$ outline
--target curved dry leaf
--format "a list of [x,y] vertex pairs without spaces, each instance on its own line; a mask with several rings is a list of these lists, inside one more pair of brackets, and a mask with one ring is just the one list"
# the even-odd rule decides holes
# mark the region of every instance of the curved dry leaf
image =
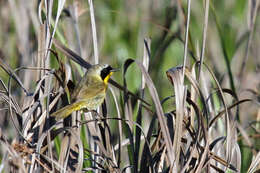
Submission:
[[[65,160],[63,160],[62,165],[59,159],[59,164],[56,163],[58,162],[53,162],[52,157],[50,160],[51,163],[52,161],[54,166],[55,166],[60,170],[66,170],[67,166],[66,166],[68,162],[69,156],[71,152],[70,150],[76,145],[77,147],[77,166],[75,170],[75,172],[81,172],[83,164],[83,159],[84,161],[83,154],[83,145],[81,140],[79,136],[74,132],[72,128],[68,127],[63,127],[65,128],[61,128],[57,131],[56,135],[58,135],[58,133],[62,133],[65,131],[69,132],[72,135],[67,138],[74,138],[73,143],[70,139],[70,143],[68,140],[68,143],[64,142],[62,144],[64,147],[67,143],[67,152],[64,152],[64,149],[61,153],[60,158],[63,156],[61,156],[63,153],[65,157],[63,158],[68,158]],[[36,153],[40,153],[44,152],[41,150],[45,150],[45,146],[43,149],[42,146],[42,145],[48,134],[51,130],[55,128],[55,126],[52,126],[50,129],[44,132],[43,132],[38,141],[36,148]],[[38,159],[40,159],[40,156],[43,156],[43,154],[39,154],[41,155],[38,155]],[[75,150],[72,152],[76,152]]]
[[187,90],[183,83],[183,68],[181,67],[176,67],[174,68],[168,69],[166,73],[168,78],[172,83],[174,87],[175,98],[176,110],[176,115],[175,128],[173,144],[173,151],[174,149],[176,159],[174,165],[175,165],[173,169],[176,171],[178,170],[180,153],[181,147],[182,128],[183,120],[184,115],[185,117],[186,107],[185,109],[186,92]]
[[172,163],[169,165],[173,165],[172,164],[175,159],[174,151],[172,145],[169,132],[167,128],[166,122],[165,122],[163,110],[160,102],[158,94],[154,85],[148,73],[145,68],[141,63],[137,62],[136,62],[139,67],[141,70],[146,80],[146,83],[156,108],[156,111],[159,122],[162,132],[165,144],[166,144],[168,160]]
[[[29,94],[28,92],[19,78],[15,73],[7,64],[3,62],[1,58],[0,59],[0,65],[3,70],[9,75],[9,82],[10,82],[10,78],[14,79],[19,85],[25,93],[26,95],[30,95]],[[9,84],[10,87],[10,83]]]
[[[223,110],[220,112],[210,121],[209,126],[210,127],[215,123],[217,119],[221,117],[222,115],[226,113],[226,110]],[[236,102],[230,106],[226,108],[229,110],[235,107],[240,104],[245,102],[252,101],[251,99],[243,99],[245,100],[241,100]]]

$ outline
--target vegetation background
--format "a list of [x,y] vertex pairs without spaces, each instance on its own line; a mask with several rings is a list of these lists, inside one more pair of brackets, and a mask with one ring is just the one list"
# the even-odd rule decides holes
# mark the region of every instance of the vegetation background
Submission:
[[[41,172],[79,172],[83,171],[134,172],[250,172],[260,171],[260,135],[260,57],[260,39],[259,0],[182,1],[178,0],[145,0],[141,1],[131,0],[126,1],[120,0],[103,1],[99,0],[57,1],[48,0],[44,1],[9,0],[0,2],[0,106],[0,172],[33,172],[37,170]],[[80,57],[91,64],[104,63],[120,68],[120,72],[114,74],[112,79],[122,86],[110,85],[105,104],[99,110],[97,115],[79,112],[62,122],[49,121],[49,114],[70,102],[69,96],[73,87],[89,66]],[[183,65],[187,67],[183,72]]]

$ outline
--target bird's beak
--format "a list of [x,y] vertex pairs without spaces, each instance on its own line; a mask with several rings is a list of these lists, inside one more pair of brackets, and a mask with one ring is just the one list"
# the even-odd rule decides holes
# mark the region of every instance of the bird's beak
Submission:
[[113,68],[109,71],[112,72],[116,72],[120,70],[119,68]]

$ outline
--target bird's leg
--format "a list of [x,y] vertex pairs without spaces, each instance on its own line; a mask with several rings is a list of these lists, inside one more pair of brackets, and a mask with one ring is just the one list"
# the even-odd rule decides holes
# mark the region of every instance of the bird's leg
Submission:
[[86,113],[90,112],[94,114],[94,116],[98,116],[99,115],[97,111],[95,110],[89,110],[86,108],[82,108],[84,109],[80,109],[85,113]]
[[95,115],[93,116],[98,116],[99,115],[97,111],[95,110],[94,110],[89,111]]
[[92,112],[87,109],[87,108],[83,108],[82,111],[85,113],[90,112]]

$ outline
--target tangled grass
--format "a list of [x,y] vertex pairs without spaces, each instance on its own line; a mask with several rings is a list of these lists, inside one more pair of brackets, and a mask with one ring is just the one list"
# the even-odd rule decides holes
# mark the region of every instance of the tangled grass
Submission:
[[[7,33],[16,38],[18,55],[14,62],[7,60],[13,55],[3,48],[0,51],[0,65],[2,70],[0,81],[1,114],[0,125],[0,141],[1,145],[0,166],[1,172],[163,172],[252,172],[259,171],[260,154],[259,149],[259,121],[260,117],[259,100],[260,95],[255,86],[246,90],[244,82],[247,78],[247,73],[246,66],[249,61],[251,50],[256,51],[258,42],[254,40],[254,29],[257,25],[257,10],[260,2],[251,0],[248,5],[249,23],[249,29],[245,32],[235,41],[233,26],[227,24],[223,27],[220,20],[223,16],[215,8],[215,3],[205,0],[201,50],[194,48],[194,38],[192,30],[196,17],[191,15],[202,15],[191,5],[191,1],[173,4],[166,7],[159,5],[161,10],[166,10],[165,23],[161,27],[162,33],[153,45],[153,39],[143,38],[139,39],[137,52],[143,50],[142,58],[123,58],[119,60],[112,59],[110,63],[118,62],[121,72],[109,81],[109,88],[105,101],[97,111],[89,112],[77,111],[67,118],[57,122],[49,114],[70,103],[70,96],[77,82],[87,69],[91,67],[91,62],[98,63],[102,60],[99,56],[98,43],[102,43],[101,39],[97,37],[97,26],[108,25],[107,23],[96,23],[93,1],[89,0],[89,30],[85,33],[79,31],[84,24],[79,23],[79,16],[86,16],[85,8],[80,6],[84,2],[66,2],[61,0],[56,2],[48,1],[41,1],[37,4],[31,5],[24,5],[17,1],[0,2],[12,12],[14,24],[17,31]],[[181,41],[183,54],[182,62],[180,66],[171,65],[165,73],[160,73],[163,65],[159,58],[166,58],[167,50],[175,39]],[[219,36],[220,48],[213,47],[214,50],[206,50],[206,46],[210,46],[209,32]],[[231,59],[237,53],[244,55],[240,63],[241,67],[237,75],[233,75],[232,67],[236,67],[236,61]],[[223,64],[210,55],[216,50],[222,50],[223,58]],[[119,46],[121,50],[125,44],[124,39],[117,42],[105,44],[102,47]],[[113,27],[113,20],[123,22],[117,18],[121,13],[111,12],[109,27]],[[1,17],[7,26],[10,19],[3,10]],[[217,27],[212,29],[209,25],[209,12]],[[100,1],[95,1],[95,10],[103,9]],[[251,79],[255,80],[259,83],[259,68]],[[217,66],[225,64],[227,72],[220,71]],[[129,15],[128,21],[135,23],[137,19]],[[147,6],[152,4],[142,4],[142,9],[149,11]],[[30,61],[32,54],[31,50],[35,51],[34,60]],[[89,37],[84,43],[81,34]],[[144,27],[140,27],[140,33],[146,31]],[[83,50],[89,42],[93,42],[93,46],[88,46]],[[259,58],[254,61],[258,69]],[[177,29],[173,32],[172,25],[177,25]],[[212,63],[207,62],[207,57],[211,57]],[[250,93],[245,96],[240,96],[242,92]],[[87,55],[94,59],[82,59]],[[167,63],[172,64],[173,55]],[[127,41],[131,42],[131,38],[126,35]],[[151,16],[157,13],[151,9]],[[175,19],[180,22],[172,24]],[[38,10],[38,21],[36,11],[35,6]],[[71,26],[66,28],[60,25]],[[134,27],[130,22],[129,26]]]

